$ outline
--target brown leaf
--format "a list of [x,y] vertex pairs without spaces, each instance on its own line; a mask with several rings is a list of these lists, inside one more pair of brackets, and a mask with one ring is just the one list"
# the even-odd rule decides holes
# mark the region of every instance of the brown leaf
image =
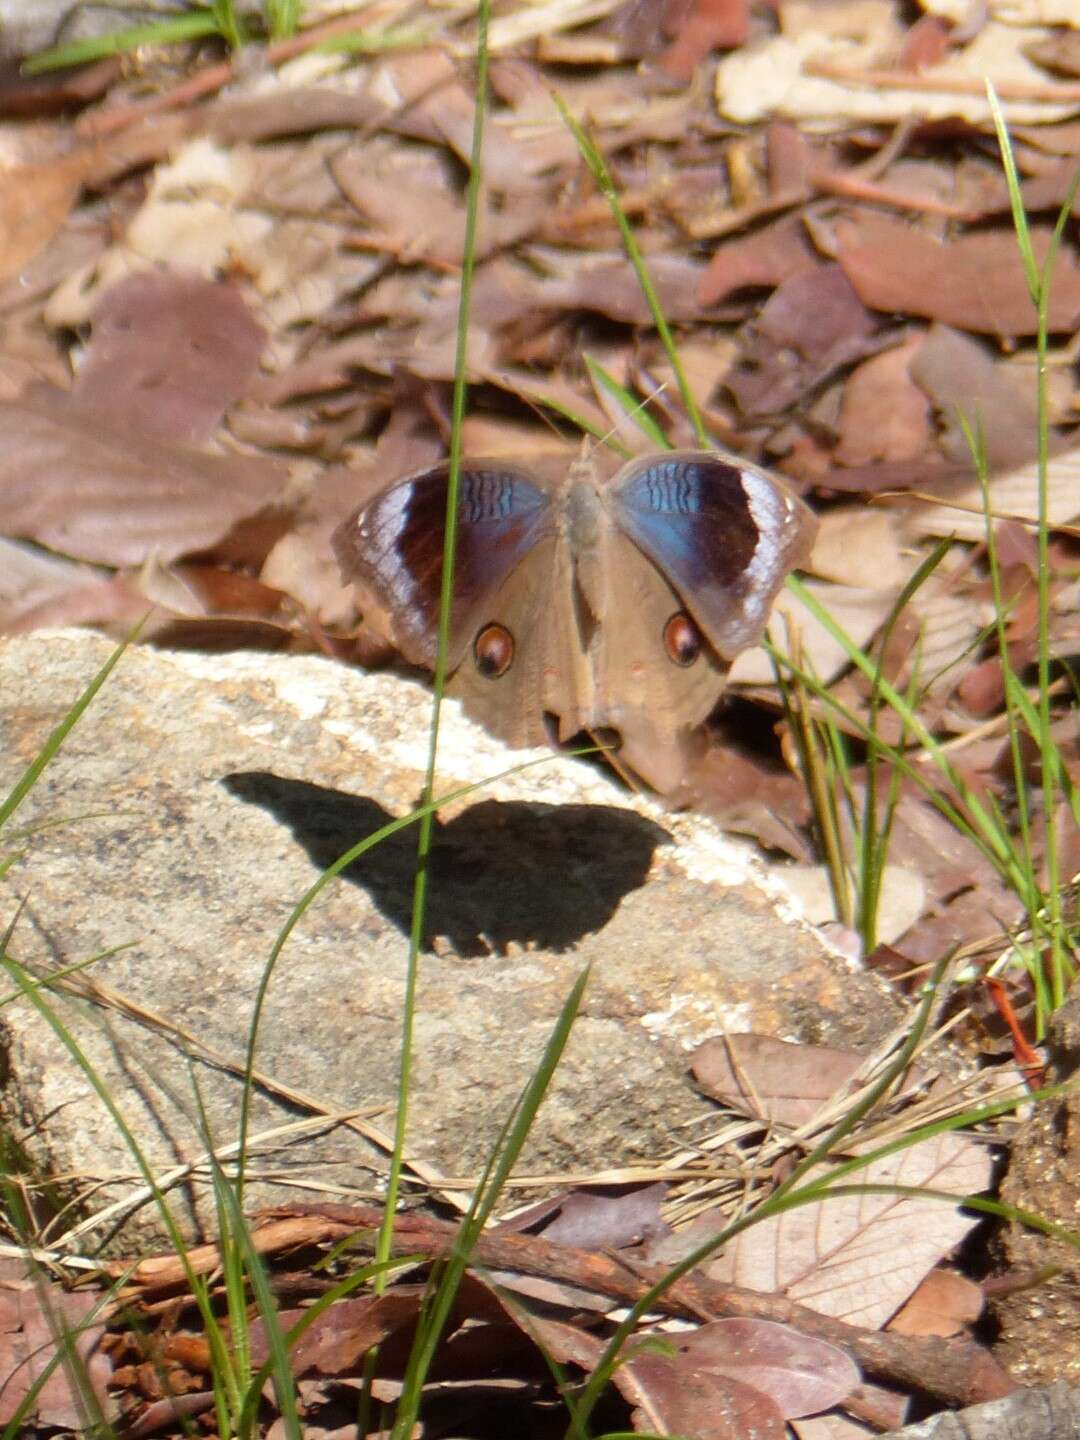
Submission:
[[[321,1313],[297,1341],[291,1352],[292,1371],[298,1377],[313,1372],[321,1375],[340,1376],[351,1372],[372,1347],[414,1320],[419,1312],[423,1291],[419,1286],[390,1291],[382,1295],[340,1300]],[[253,1336],[253,1354],[257,1347]]]
[[[920,494],[940,501],[938,505],[922,505],[910,515],[909,525],[918,533],[947,536],[977,542],[985,539],[985,519],[982,487],[977,479],[962,484],[932,481],[920,487]],[[989,488],[990,503],[995,518],[1013,517],[1035,522],[1039,512],[1039,467],[1035,460],[991,477]],[[1080,519],[1080,446],[1051,455],[1048,468],[1048,518],[1051,526],[1065,525]]]
[[765,1035],[747,1033],[709,1039],[696,1048],[690,1065],[697,1084],[706,1094],[741,1112],[760,1118],[788,1125],[802,1125],[856,1073],[865,1058],[856,1051],[790,1043]]
[[664,28],[667,33],[675,36],[673,43],[658,61],[659,68],[682,84],[690,80],[698,64],[715,49],[732,49],[744,44],[749,34],[748,0],[682,0],[676,0],[676,4],[668,3]]
[[813,250],[803,225],[797,218],[786,218],[718,246],[699,282],[698,297],[702,306],[711,306],[738,290],[750,287],[774,287],[799,275],[812,274],[824,267],[823,263]]
[[869,509],[865,506],[844,505],[827,511],[819,517],[819,525],[808,567],[817,575],[840,584],[896,593],[910,571],[912,565],[903,558],[896,517],[881,508]]
[[860,1371],[846,1353],[830,1343],[804,1335],[792,1327],[771,1321],[748,1318],[726,1318],[708,1322],[694,1331],[674,1337],[677,1355],[695,1369],[704,1370],[746,1383],[769,1397],[787,1420],[827,1410],[841,1403],[860,1382]]
[[43,391],[14,402],[0,402],[0,533],[30,539],[77,558],[112,565],[140,565],[152,554],[163,562],[207,548],[222,540],[236,522],[274,503],[283,490],[283,472],[266,460],[213,455],[99,424],[61,392]]
[[578,1190],[565,1195],[559,1203],[557,1213],[540,1231],[547,1240],[586,1249],[617,1248],[637,1244],[664,1229],[659,1208],[668,1188],[661,1181],[645,1186],[621,1187],[612,1193]]
[[1076,30],[1057,29],[1041,39],[1027,43],[1023,48],[1023,53],[1029,58],[1052,72],[1066,76],[1080,76],[1080,33]]
[[887,1327],[890,1331],[911,1335],[936,1335],[945,1337],[957,1334],[977,1320],[982,1312],[985,1297],[980,1287],[965,1277],[950,1269],[938,1267],[930,1271],[905,1305],[893,1316]]
[[[651,323],[651,312],[633,269],[622,254],[588,254],[563,252],[550,247],[530,246],[527,256],[544,277],[536,282],[534,302],[547,309],[585,308],[622,322],[641,325]],[[663,312],[670,322],[698,320],[700,308],[697,297],[704,268],[691,256],[673,251],[649,257],[648,269]]]
[[[970,1231],[976,1220],[960,1210],[961,1197],[984,1189],[989,1181],[989,1158],[984,1150],[963,1136],[943,1134],[872,1162],[852,1177],[852,1183],[886,1187],[884,1193],[830,1196],[767,1219],[736,1236],[720,1256],[705,1267],[710,1278],[762,1291],[777,1291],[826,1314],[863,1326],[882,1325],[913,1291],[927,1272]],[[890,1185],[956,1193],[956,1205],[928,1196],[888,1193]],[[821,1178],[827,1170],[815,1166],[805,1180]]]
[[[426,262],[438,268],[461,265],[465,231],[463,197],[443,157],[432,152],[407,149],[402,143],[383,140],[341,150],[330,162],[331,171],[349,201],[372,223],[372,234],[361,236],[361,242],[394,254],[402,264]],[[478,260],[531,234],[550,213],[550,201],[540,189],[532,199],[522,194],[508,210],[494,211],[487,207],[482,211],[475,253]]]
[[138,1440],[159,1434],[170,1422],[183,1421],[203,1413],[213,1408],[216,1394],[211,1390],[163,1398],[150,1404],[135,1421],[124,1429],[125,1440]]
[[634,1428],[664,1435],[693,1437],[699,1440],[786,1440],[787,1428],[780,1410],[771,1399],[749,1384],[657,1354],[638,1354],[614,1370],[613,1382],[634,1409]]
[[91,341],[71,394],[99,424],[134,429],[166,439],[196,444],[208,436],[231,403],[242,396],[255,373],[266,336],[234,285],[206,280],[198,275],[155,269],[130,276],[109,288],[94,313]]
[[710,745],[693,766],[687,778],[686,786],[695,808],[714,817],[725,829],[753,836],[764,848],[782,851],[801,861],[808,861],[812,853],[801,830],[810,818],[806,787],[787,770],[781,771],[740,754],[725,742],[724,716],[722,712],[710,727],[716,732],[718,743]]
[[[1008,229],[964,234],[946,244],[909,225],[869,211],[858,211],[836,222],[837,259],[863,302],[874,310],[925,316],[962,329],[1006,337],[1034,334],[1038,318],[1030,297],[1015,238]],[[1049,329],[1072,332],[1080,315],[1080,268],[1072,251],[1064,245],[1057,257],[1050,288]],[[1051,232],[1043,226],[1032,229],[1032,243],[1040,263],[1046,257]]]
[[970,447],[957,418],[959,412],[980,429],[990,472],[1025,462],[1035,453],[1038,430],[1035,390],[1027,374],[993,357],[985,343],[941,324],[934,324],[910,361],[911,378],[933,402],[942,432],[941,447],[949,458],[974,468]]
[[2,172],[3,204],[0,208],[0,282],[16,277],[63,226],[77,198],[86,174],[95,168],[95,162],[81,150],[69,156],[57,156],[40,162],[4,168]]
[[[45,1426],[82,1431],[88,1417],[83,1387],[85,1381],[100,1415],[111,1416],[116,1410],[104,1387],[112,1373],[112,1365],[99,1346],[105,1325],[86,1322],[99,1303],[99,1297],[91,1292],[70,1293],[43,1280],[10,1283],[0,1290],[0,1425],[9,1423],[38,1379],[51,1367],[24,1419]],[[58,1352],[65,1358],[54,1364]]]
[[1003,703],[1005,692],[1005,685],[1000,657],[994,656],[973,665],[960,679],[956,691],[957,697],[969,714],[979,719],[984,719],[997,712]]
[[931,434],[929,405],[925,394],[913,380],[910,371],[910,362],[923,343],[923,337],[916,336],[859,364],[848,379],[841,403],[839,438],[835,456],[846,466],[909,460],[921,456],[930,448]]
[[787,280],[775,290],[752,326],[752,337],[745,349],[742,364],[725,380],[742,412],[747,416],[774,415],[786,409],[840,366],[867,353],[876,343],[877,321],[870,315],[839,266],[829,264]]
[[[789,637],[793,632],[799,633],[804,663],[823,683],[834,679],[850,664],[847,652],[786,589],[781,592],[774,606],[769,633],[773,643],[786,653],[790,650]],[[890,591],[838,585],[826,582],[806,581],[805,588],[860,647],[865,648],[891,609],[895,598]],[[729,686],[773,683],[774,677],[772,664],[764,650],[758,647],[741,654],[733,664],[728,679]]]

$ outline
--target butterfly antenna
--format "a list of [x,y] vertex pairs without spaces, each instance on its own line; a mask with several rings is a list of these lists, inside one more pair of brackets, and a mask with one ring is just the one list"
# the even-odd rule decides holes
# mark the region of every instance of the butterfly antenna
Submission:
[[[613,425],[602,435],[595,437],[583,433],[581,459],[587,458],[590,445],[598,447],[609,445],[613,439],[621,439],[622,426],[628,421],[633,422],[637,416],[644,413],[652,402],[662,395],[668,387],[668,381],[657,384],[640,400],[630,408],[623,411],[622,421]],[[650,437],[642,427],[637,426],[642,440],[648,441]]]

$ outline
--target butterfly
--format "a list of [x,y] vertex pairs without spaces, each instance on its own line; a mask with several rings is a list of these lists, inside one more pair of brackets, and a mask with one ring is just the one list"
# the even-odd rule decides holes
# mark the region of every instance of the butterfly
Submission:
[[[662,793],[673,790],[683,777],[689,740],[716,705],[733,658],[761,639],[774,598],[789,571],[806,560],[816,528],[812,513],[782,481],[754,463],[717,451],[675,451],[639,457],[606,475],[604,458],[593,449],[553,474],[499,460],[464,460],[460,468],[456,552],[448,661],[448,693],[459,696],[467,712],[512,745],[563,744],[584,732],[619,745],[619,764]],[[433,670],[435,664],[449,470],[445,462],[393,482],[354,512],[336,531],[333,543],[344,580],[357,586],[362,606],[379,611],[406,660]]]

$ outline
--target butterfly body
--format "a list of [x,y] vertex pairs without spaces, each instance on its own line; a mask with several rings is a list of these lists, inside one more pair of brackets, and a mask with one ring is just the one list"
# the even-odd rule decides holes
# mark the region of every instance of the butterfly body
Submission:
[[[761,637],[775,593],[788,571],[806,555],[814,529],[809,510],[774,477],[744,461],[711,452],[675,452],[631,461],[611,477],[601,474],[596,456],[583,456],[555,479],[499,461],[462,464],[447,689],[460,696],[467,710],[514,745],[563,742],[582,731],[620,736],[622,762],[659,790],[671,790],[681,777],[686,739],[714,708],[732,658]],[[392,484],[347,520],[334,537],[343,575],[388,617],[395,641],[409,661],[434,667],[448,476],[443,465]]]

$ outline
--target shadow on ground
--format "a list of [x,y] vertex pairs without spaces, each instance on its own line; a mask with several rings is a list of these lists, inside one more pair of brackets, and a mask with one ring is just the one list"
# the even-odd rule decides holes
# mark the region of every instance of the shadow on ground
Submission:
[[[510,943],[562,951],[608,923],[624,896],[645,883],[656,847],[671,840],[664,828],[627,810],[595,805],[552,805],[483,800],[445,824],[437,821],[430,863],[425,949],[444,938],[463,957],[506,952]],[[263,772],[235,772],[221,782],[234,797],[263,808],[288,827],[316,866],[323,870],[347,850],[395,818],[370,799]],[[404,933],[409,934],[416,858],[416,826],[409,826],[379,842],[342,874],[367,892],[381,913]]]

